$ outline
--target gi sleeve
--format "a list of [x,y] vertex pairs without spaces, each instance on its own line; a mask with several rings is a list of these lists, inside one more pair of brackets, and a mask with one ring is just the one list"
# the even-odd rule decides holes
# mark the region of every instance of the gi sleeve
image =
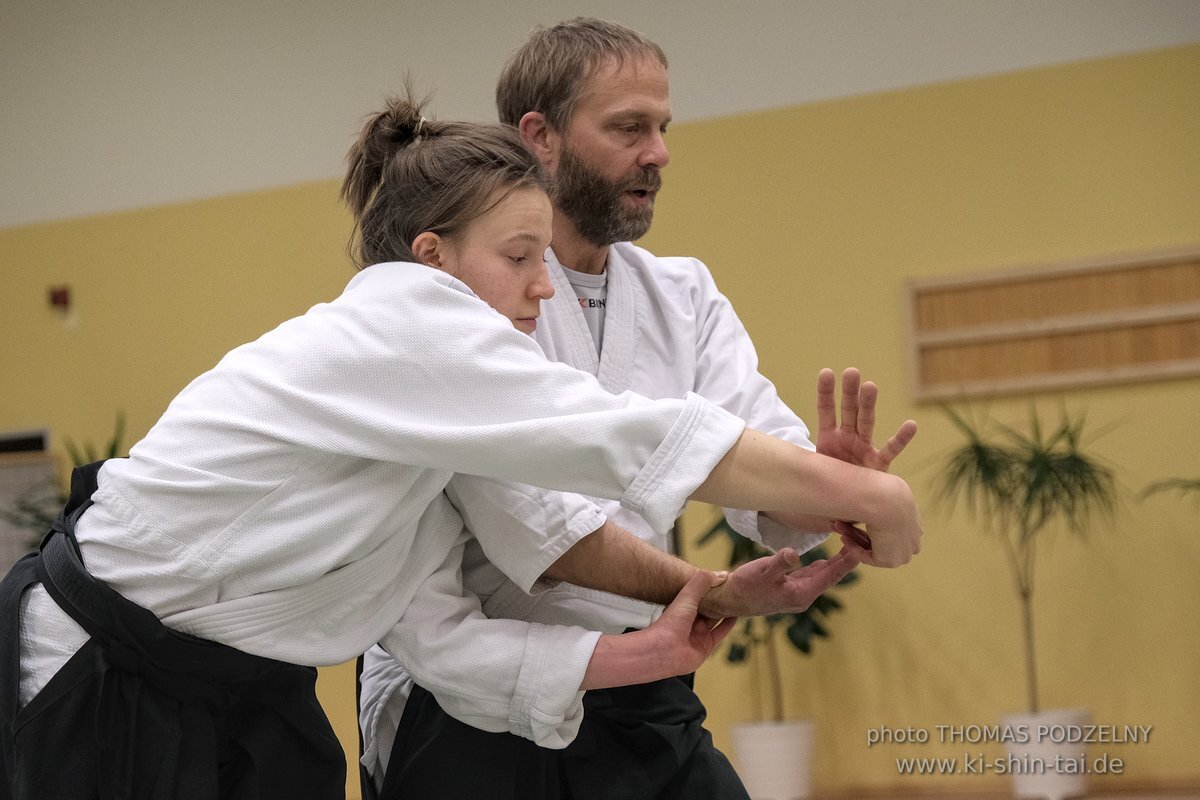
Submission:
[[[697,276],[694,299],[697,311],[696,372],[695,392],[746,421],[747,426],[812,451],[816,450],[806,425],[781,399],[773,383],[759,372],[759,361],[753,342],[730,302],[718,289],[707,267],[699,260],[692,260]],[[828,533],[815,534],[795,531],[753,511],[725,508],[726,519],[737,532],[774,550],[787,546],[803,553],[827,539]]]
[[[550,658],[550,651],[563,637],[570,637],[570,644],[594,648],[595,640],[591,635],[579,641],[566,632],[579,629],[495,620],[489,624],[471,615],[456,615],[468,629],[450,635],[428,636],[426,621],[417,635],[421,648],[400,657],[427,676],[442,672],[439,664],[457,664],[462,655],[457,648],[469,647],[506,666],[520,676],[515,683],[480,681],[472,694],[461,696],[461,688],[452,683],[435,689],[419,676],[416,681],[433,693],[443,708],[460,720],[492,731],[484,722],[465,719],[488,705],[479,699],[482,694],[498,709],[507,709],[506,729],[548,748],[565,747],[573,738],[582,718],[581,693],[576,692],[584,674],[571,666],[572,650]],[[607,517],[597,506],[582,497],[458,473],[445,490],[485,556],[514,582],[502,585],[502,595],[520,598],[540,587],[542,574],[573,544],[602,525]],[[544,544],[532,559],[513,543],[541,539]],[[436,621],[436,627],[448,629],[454,622],[450,617]]]
[[[514,733],[547,748],[565,748],[575,737],[583,718],[582,691],[578,690],[601,634],[580,628],[486,618],[477,597],[463,591],[461,565],[464,545],[458,544],[436,572],[423,581],[403,617],[380,643],[412,676],[415,681],[434,695],[443,709],[458,720],[486,731]],[[395,692],[372,692],[381,696],[393,696]],[[403,680],[403,673],[393,672],[396,680]]]
[[[535,487],[457,473],[447,487],[446,493],[490,561],[503,571],[523,592],[532,593],[539,585],[541,577],[552,564],[583,537],[599,529],[608,517],[592,502],[578,495],[545,490]],[[524,541],[541,542],[536,548],[515,546]]]
[[[633,393],[608,394],[591,375],[547,360],[537,345],[450,275],[415,264],[379,264],[360,272],[338,299],[283,324],[248,347],[233,350],[223,363],[221,393],[233,386],[263,435],[282,437],[311,449],[496,478],[617,500],[661,529],[668,528],[691,494],[739,437],[745,423],[696,395],[654,402]],[[210,407],[211,396],[194,383],[186,397],[201,415]]]

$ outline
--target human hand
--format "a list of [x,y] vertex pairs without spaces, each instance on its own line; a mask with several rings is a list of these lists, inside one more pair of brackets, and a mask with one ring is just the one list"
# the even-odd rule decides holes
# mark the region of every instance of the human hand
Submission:
[[[817,452],[855,465],[886,472],[894,460],[915,437],[917,426],[914,420],[906,420],[882,448],[876,448],[873,441],[878,390],[873,381],[861,382],[861,374],[855,367],[844,370],[842,381],[841,424],[837,420],[837,406],[835,402],[835,379],[832,370],[825,368],[819,372],[817,390],[818,430],[816,446]],[[863,562],[874,566],[877,558],[868,555],[873,546],[870,535],[848,521],[833,521],[832,527],[844,539],[853,542],[863,556]],[[894,561],[900,554],[894,554],[885,561]]]
[[717,576],[705,571],[698,571],[664,610],[661,616],[643,632],[657,636],[657,642],[650,645],[651,650],[670,675],[686,674],[698,668],[716,648],[732,629],[737,620],[735,616],[717,616],[700,614],[701,601],[718,581],[726,580],[725,576]]
[[697,569],[656,621],[643,630],[618,635],[604,634],[598,641],[580,687],[584,690],[639,684],[692,672],[700,666],[733,628],[737,618],[707,618],[699,613],[700,601],[712,587],[725,580],[725,576]]
[[845,548],[835,556],[803,566],[798,553],[793,548],[784,548],[776,553],[744,564],[731,572],[725,582],[713,588],[700,603],[700,613],[710,617],[766,615],[772,613],[798,613],[808,608],[817,597],[835,585],[861,561],[861,548],[854,550]]
[[858,369],[849,368],[844,371],[842,380],[841,423],[838,425],[834,373],[828,368],[821,370],[818,376],[817,395],[818,428],[816,446],[817,452],[855,465],[886,472],[894,460],[914,437],[917,431],[917,423],[912,420],[906,420],[881,449],[874,446],[873,438],[878,390],[873,381],[862,382]]
[[921,523],[915,500],[910,487],[902,479],[892,476],[886,476],[892,487],[881,514],[866,530],[847,521],[834,521],[833,530],[840,536],[843,546],[842,552],[850,552],[865,565],[880,567],[897,567],[907,563],[920,551]]

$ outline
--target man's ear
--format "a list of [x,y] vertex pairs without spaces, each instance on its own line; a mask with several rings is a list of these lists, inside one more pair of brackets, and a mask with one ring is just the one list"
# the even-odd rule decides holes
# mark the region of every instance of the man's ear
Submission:
[[544,168],[551,170],[555,168],[557,162],[561,137],[549,124],[542,112],[531,111],[524,114],[518,124],[523,145],[537,158]]
[[445,252],[445,241],[437,234],[429,231],[425,231],[418,235],[414,240],[411,248],[417,261],[425,265],[436,268],[442,268]]

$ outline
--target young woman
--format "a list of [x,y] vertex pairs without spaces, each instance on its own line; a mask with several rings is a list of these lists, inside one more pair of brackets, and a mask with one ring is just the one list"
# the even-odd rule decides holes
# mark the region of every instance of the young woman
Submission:
[[[314,697],[312,666],[343,662],[379,640],[403,613],[422,579],[434,573],[458,542],[463,526],[441,492],[455,470],[617,499],[655,521],[672,519],[689,496],[723,505],[856,520],[866,524],[876,544],[870,553],[850,546],[838,569],[865,558],[903,562],[917,550],[920,529],[910,490],[900,479],[841,464],[744,429],[740,421],[697,397],[653,402],[632,394],[608,395],[589,375],[546,361],[529,336],[548,287],[542,255],[550,239],[550,207],[537,166],[509,128],[426,121],[412,102],[397,101],[369,120],[352,152],[343,192],[357,218],[363,268],[340,296],[232,351],[182,391],[128,457],[76,472],[71,500],[38,556],[21,561],[0,586],[0,785],[12,797],[341,797],[345,786],[342,752]],[[578,542],[598,553],[588,569],[598,587],[626,591],[640,553],[623,541],[584,536],[585,530],[560,541],[516,541],[494,560],[527,589]],[[680,673],[695,668],[728,628],[695,621],[696,606],[712,576],[696,576],[653,639],[656,651]],[[691,572],[643,583],[680,589]],[[619,671],[636,677],[625,652]]]

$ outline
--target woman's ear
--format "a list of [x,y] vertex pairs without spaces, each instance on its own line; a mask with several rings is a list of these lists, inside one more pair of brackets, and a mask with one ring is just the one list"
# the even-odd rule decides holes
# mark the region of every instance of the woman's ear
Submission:
[[429,231],[425,231],[418,235],[414,240],[411,248],[417,261],[425,265],[439,269],[443,267],[443,263],[445,244],[441,237],[437,234]]
[[523,145],[535,156],[545,169],[554,169],[557,161],[560,137],[550,126],[544,115],[540,112],[532,111],[524,114],[518,124],[518,129],[520,133]]

